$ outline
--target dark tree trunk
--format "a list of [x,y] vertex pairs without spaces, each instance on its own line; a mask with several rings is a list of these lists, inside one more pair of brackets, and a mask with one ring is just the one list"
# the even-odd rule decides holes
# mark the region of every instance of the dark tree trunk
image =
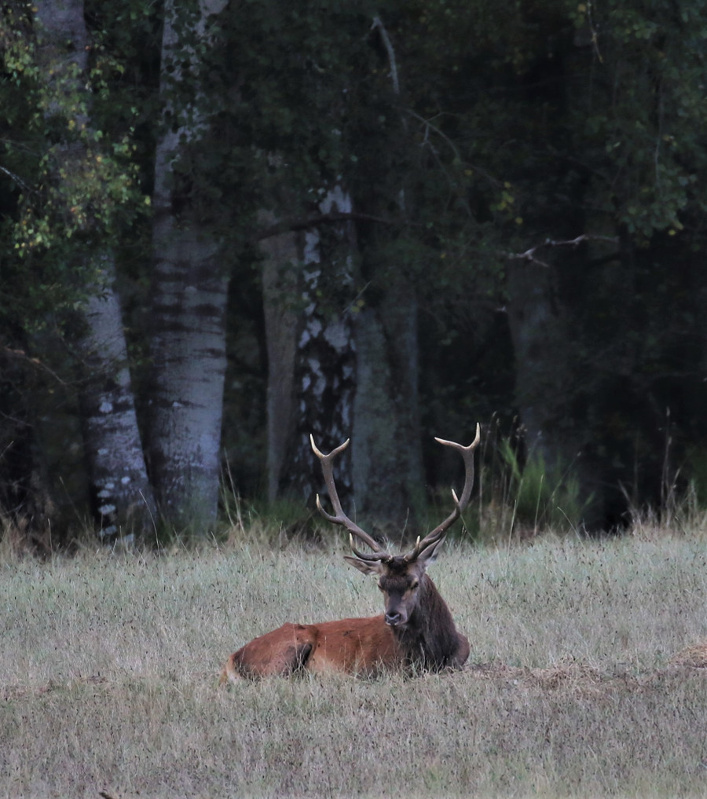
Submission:
[[536,264],[524,262],[510,267],[508,317],[516,364],[516,397],[525,434],[528,457],[541,457],[550,469],[562,458],[557,443],[557,421],[562,405],[562,384],[565,371],[564,330],[552,299],[553,288],[551,269]]
[[[300,254],[297,235],[293,232],[286,232],[263,240],[260,247],[263,253],[262,281],[265,328],[268,359],[267,408],[267,447],[268,501],[273,502],[278,496],[281,482],[285,482],[286,455],[293,438],[296,423],[294,390],[296,345],[298,325],[298,316],[295,309],[295,303],[300,301],[298,286]],[[275,215],[262,213],[259,220],[265,225],[275,225]]]
[[[591,526],[602,517],[602,498],[594,491],[597,480],[590,463],[583,457],[584,431],[573,416],[572,399],[575,395],[576,370],[573,363],[571,324],[568,307],[557,301],[552,269],[538,264],[524,262],[510,267],[508,317],[516,364],[515,394],[525,438],[527,461],[543,468],[546,476],[544,489],[549,492],[571,480],[578,480],[578,493],[575,497],[574,508],[561,508],[562,494],[556,491],[553,500],[558,503],[560,515],[566,511],[568,520],[573,512],[582,512],[581,523]],[[570,520],[576,524],[580,521],[576,516]],[[569,494],[565,493],[564,500],[568,501]]]
[[366,308],[358,314],[355,327],[358,358],[356,399],[354,405],[353,466],[354,488],[359,510],[373,526],[386,531],[396,542],[418,534],[419,513],[424,502],[424,481],[419,433],[418,382],[417,304],[414,290],[401,272],[390,275],[383,300],[376,308]]

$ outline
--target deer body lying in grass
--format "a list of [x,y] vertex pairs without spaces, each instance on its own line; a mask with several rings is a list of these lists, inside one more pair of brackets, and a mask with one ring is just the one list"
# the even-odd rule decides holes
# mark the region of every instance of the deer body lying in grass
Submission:
[[[292,674],[299,671],[374,674],[382,670],[419,668],[435,671],[461,668],[467,659],[470,649],[468,639],[456,629],[451,613],[426,571],[435,558],[449,528],[459,517],[470,500],[474,477],[474,450],[481,439],[477,424],[476,438],[467,448],[454,442],[436,439],[440,443],[458,450],[465,462],[465,484],[460,498],[452,490],[454,509],[442,523],[404,555],[391,555],[343,513],[333,476],[333,461],[349,444],[348,440],[327,455],[319,451],[310,436],[313,450],[321,462],[325,482],[334,513],[325,512],[317,495],[317,509],[332,523],[342,525],[349,531],[352,556],[345,556],[345,560],[365,574],[375,574],[384,599],[384,614],[372,617],[344,619],[317,624],[287,624],[253,640],[229,657],[221,676],[221,683],[240,679]],[[356,548],[354,538],[366,545],[372,552],[364,553]]]

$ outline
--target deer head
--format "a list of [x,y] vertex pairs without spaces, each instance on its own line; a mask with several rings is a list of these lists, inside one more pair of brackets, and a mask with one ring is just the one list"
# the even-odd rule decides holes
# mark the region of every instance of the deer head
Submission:
[[[480,431],[478,423],[474,441],[466,447],[454,442],[436,438],[435,441],[460,451],[465,465],[465,483],[460,497],[452,490],[454,509],[442,523],[423,538],[419,538],[411,551],[402,555],[393,556],[374,539],[351,520],[343,511],[333,477],[333,460],[349,446],[349,439],[328,454],[324,454],[317,448],[311,435],[310,440],[313,451],[321,462],[324,479],[334,513],[330,514],[322,507],[319,494],[316,499],[318,511],[330,522],[344,526],[349,532],[350,545],[354,556],[345,556],[345,560],[365,574],[377,574],[378,585],[384,597],[385,607],[385,622],[392,628],[404,629],[429,591],[436,591],[426,574],[427,567],[434,561],[449,529],[469,503],[474,479],[474,451],[480,440]],[[354,538],[370,548],[370,553],[361,552],[355,547]]]

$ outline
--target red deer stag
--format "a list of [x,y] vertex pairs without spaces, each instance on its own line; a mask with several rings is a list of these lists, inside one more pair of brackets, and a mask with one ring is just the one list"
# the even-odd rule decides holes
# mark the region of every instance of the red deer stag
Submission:
[[[310,436],[313,450],[321,462],[325,483],[334,512],[333,516],[323,509],[317,495],[317,508],[332,523],[342,525],[349,531],[352,554],[344,559],[364,573],[378,575],[378,585],[384,596],[385,613],[374,617],[345,619],[317,624],[287,624],[252,641],[230,656],[221,675],[221,683],[241,677],[253,678],[274,675],[287,675],[302,670],[317,672],[333,671],[364,674],[372,674],[386,669],[419,667],[436,671],[461,667],[468,658],[470,649],[468,639],[457,631],[450,611],[426,571],[435,558],[449,528],[459,517],[469,501],[474,478],[474,450],[481,439],[478,425],[473,444],[466,446],[437,438],[437,442],[460,451],[465,463],[465,484],[460,498],[452,491],[454,508],[450,515],[405,555],[391,555],[347,516],[342,509],[333,477],[333,461],[349,444],[348,440],[327,455],[319,451]],[[355,547],[354,537],[365,544],[372,551],[366,554]]]

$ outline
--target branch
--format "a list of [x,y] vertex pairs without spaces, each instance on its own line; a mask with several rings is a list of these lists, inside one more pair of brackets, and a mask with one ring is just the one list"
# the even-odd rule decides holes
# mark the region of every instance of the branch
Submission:
[[391,226],[399,224],[397,221],[359,212],[338,212],[334,213],[323,214],[303,219],[291,219],[282,221],[258,231],[255,236],[255,241],[261,241],[284,233],[312,228],[327,224],[333,224],[344,221],[359,221],[372,222]]
[[470,163],[464,159],[452,139],[439,127],[410,108],[403,108],[402,111],[420,122],[425,127],[425,137],[421,146],[428,146],[433,153],[437,156],[435,148],[429,140],[429,132],[431,131],[439,136],[449,147],[454,155],[455,159],[460,163],[467,164],[469,169],[479,174],[496,190],[501,184],[501,181],[493,176],[486,170],[473,163]]
[[586,241],[602,241],[616,244],[620,243],[618,237],[610,237],[601,235],[587,234],[582,234],[571,240],[555,240],[548,238],[543,242],[521,253],[504,253],[507,260],[520,260],[535,263],[544,267],[549,268],[549,264],[536,257],[536,253],[540,248],[547,247],[571,247],[576,249],[580,244]]
[[30,190],[26,183],[16,174],[4,167],[0,165],[0,171],[8,176],[12,180],[22,188],[25,192],[29,192]]
[[51,377],[58,383],[63,386],[67,386],[69,384],[61,378],[58,374],[38,358],[30,356],[23,350],[11,348],[4,345],[0,344],[0,356],[4,355],[9,358],[13,358],[19,360],[33,369],[47,373]]
[[379,17],[375,16],[370,30],[378,29],[389,59],[394,92],[397,96],[400,94],[398,75],[394,49],[392,43],[385,27]]
[[[404,112],[415,118],[424,125],[427,131],[432,130],[444,140],[449,146],[457,159],[461,162],[463,160],[459,151],[453,141],[438,127],[411,109],[405,107]],[[426,132],[425,141],[425,145],[428,140]]]

